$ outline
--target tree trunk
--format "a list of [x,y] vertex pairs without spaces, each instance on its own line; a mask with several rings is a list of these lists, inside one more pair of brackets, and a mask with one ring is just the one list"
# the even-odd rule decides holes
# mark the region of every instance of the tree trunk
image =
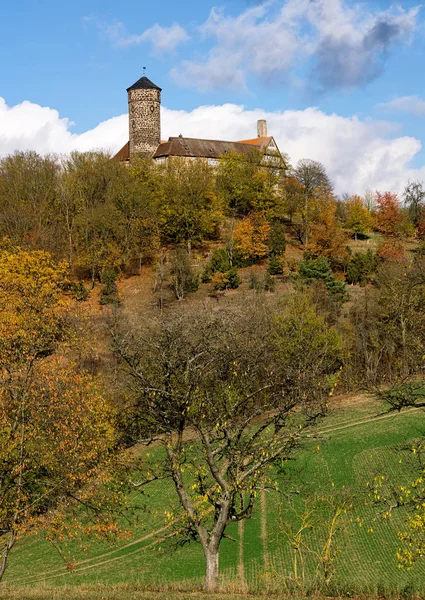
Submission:
[[69,263],[72,271],[73,263],[73,244],[72,237],[70,229],[68,235],[69,253]]
[[209,593],[218,591],[219,573],[219,557],[218,548],[212,548],[208,547],[210,548],[204,550],[206,561],[205,591]]
[[305,194],[304,213],[305,211],[304,225],[305,229],[304,234],[304,246],[306,247],[308,244],[308,235],[309,217],[308,213],[309,207],[309,199],[307,195],[308,194]]
[[10,531],[10,537],[5,547],[4,547],[0,562],[0,581],[1,581],[5,571],[6,570],[8,554],[14,545],[15,541],[15,535],[14,531]]

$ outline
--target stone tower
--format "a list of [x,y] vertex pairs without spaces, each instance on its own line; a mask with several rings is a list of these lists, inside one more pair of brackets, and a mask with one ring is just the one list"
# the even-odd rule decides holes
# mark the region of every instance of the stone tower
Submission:
[[160,101],[161,89],[144,76],[127,89],[128,95],[129,121],[129,152],[130,160],[137,154],[147,157],[153,155],[160,143]]

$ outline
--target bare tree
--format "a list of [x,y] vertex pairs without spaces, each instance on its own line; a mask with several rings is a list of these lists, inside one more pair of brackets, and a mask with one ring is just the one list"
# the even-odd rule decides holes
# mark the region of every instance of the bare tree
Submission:
[[417,226],[421,218],[423,212],[425,197],[425,190],[422,182],[418,181],[409,181],[403,193],[404,201],[408,209],[410,217],[414,225]]
[[206,559],[206,590],[215,591],[218,586],[220,544],[228,524],[251,517],[258,489],[275,485],[269,465],[282,465],[289,459],[315,422],[325,411],[325,402],[334,383],[339,366],[339,337],[316,313],[305,296],[290,301],[284,314],[276,317],[262,305],[210,312],[205,310],[170,316],[162,321],[136,332],[116,323],[112,331],[115,348],[125,368],[127,387],[135,397],[130,426],[134,441],[149,443],[155,440],[165,449],[160,460],[147,458],[146,471],[135,485],[140,487],[157,478],[171,478],[185,516],[186,534],[200,542]]

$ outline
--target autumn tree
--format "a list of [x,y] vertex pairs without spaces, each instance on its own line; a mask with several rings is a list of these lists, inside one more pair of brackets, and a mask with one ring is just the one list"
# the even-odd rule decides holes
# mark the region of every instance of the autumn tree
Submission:
[[304,191],[304,187],[294,175],[289,175],[285,180],[284,186],[285,192],[284,206],[285,212],[289,217],[291,225],[296,214],[299,214],[302,209],[305,200],[303,195]]
[[[394,478],[394,473],[383,471],[374,477],[368,484],[371,501],[378,506],[384,521],[396,523],[399,545],[395,555],[399,568],[411,570],[417,562],[423,561],[425,546],[425,487],[424,483],[425,477],[424,459],[425,444],[423,433],[418,422],[418,437],[397,448],[398,476]],[[385,405],[389,414],[407,409],[415,409],[423,411],[425,404],[423,380],[415,380],[409,379],[379,390],[376,395]],[[421,413],[416,412],[418,421]],[[398,518],[395,522],[396,512]]]
[[322,257],[328,259],[331,264],[335,267],[344,267],[348,262],[349,257],[347,249],[347,238],[345,233],[340,226],[336,218],[336,202],[334,196],[329,191],[324,188],[320,188],[316,193],[315,202],[310,205],[310,209],[309,242],[306,246],[306,254],[311,257],[316,258]]
[[331,193],[333,189],[332,184],[326,172],[325,168],[320,162],[309,159],[301,159],[292,173],[302,187],[302,202],[300,208],[300,213],[302,224],[302,228],[300,231],[300,238],[303,244],[307,245],[309,241],[310,215],[313,202],[319,190],[326,194]]
[[250,211],[266,213],[269,217],[281,217],[283,210],[283,170],[269,167],[262,165],[262,154],[257,150],[253,149],[248,154],[228,153],[221,158],[216,177],[217,185],[217,192],[227,210],[233,215],[247,215]]
[[163,201],[159,209],[160,231],[163,241],[185,244],[190,254],[192,244],[205,239],[214,239],[217,235],[219,225],[223,217],[221,204],[215,194],[213,169],[207,164],[201,161],[187,161],[183,159],[175,159],[168,162],[162,172],[162,195]]
[[158,230],[157,206],[161,203],[158,169],[149,161],[137,161],[128,169],[104,152],[74,152],[60,159],[52,156],[42,157],[34,152],[18,152],[0,160],[0,237],[6,235],[15,243],[27,248],[49,251],[58,259],[66,258],[73,269],[78,268],[83,274],[91,274],[93,279],[99,277],[104,265],[119,268],[138,262],[139,266],[144,256],[152,254],[157,246]]
[[38,249],[49,250],[59,257],[63,257],[62,239],[56,233],[60,225],[57,208],[57,189],[60,172],[60,165],[58,159],[52,156],[42,156],[32,151],[16,152],[0,160],[0,237],[7,236],[14,242],[30,249]]
[[425,297],[425,284],[423,258],[412,264],[406,260],[384,263],[379,269],[375,279],[376,287],[365,290],[364,295],[360,296],[351,310],[350,318],[352,333],[351,339],[350,358],[346,369],[352,373],[353,380],[360,381],[362,386],[371,389],[386,389],[422,372],[425,347],[425,323],[424,319]]
[[50,511],[72,497],[78,501],[79,488],[97,475],[97,468],[114,444],[114,431],[111,411],[93,381],[66,361],[62,364],[52,356],[67,332],[62,292],[63,287],[66,282],[67,268],[65,264],[56,264],[48,253],[40,251],[26,251],[4,244],[0,254],[0,535],[0,579],[4,573],[9,555],[18,536],[37,523]]
[[381,261],[386,262],[390,261],[397,262],[403,261],[405,257],[405,247],[400,239],[389,238],[385,238],[379,242],[377,248],[377,256]]
[[216,591],[218,584],[220,543],[225,535],[228,524],[251,517],[259,488],[277,485],[268,466],[277,465],[284,466],[286,460],[294,458],[296,448],[325,408],[326,401],[335,382],[335,374],[339,369],[339,339],[337,333],[319,318],[305,296],[288,299],[282,313],[276,317],[263,305],[216,312],[201,312],[173,315],[157,323],[144,324],[140,330],[117,325],[113,332],[115,348],[121,358],[129,389],[135,395],[130,428],[136,442],[150,443],[154,438],[163,449],[163,454],[147,459],[145,469],[136,485],[143,485],[157,478],[169,478],[173,481],[184,517],[186,539],[197,539],[201,544],[206,560],[206,591]]
[[357,239],[357,234],[364,234],[372,228],[374,223],[373,217],[371,213],[364,204],[363,199],[359,196],[356,195],[349,198],[346,203],[347,211],[345,226],[354,233],[355,239]]
[[[5,571],[9,555],[17,539],[29,531],[39,528],[63,529],[61,515],[56,512],[58,508],[64,509],[72,505],[88,505],[91,511],[96,511],[96,526],[91,532],[109,534],[118,531],[119,525],[106,509],[105,505],[93,490],[84,490],[84,486],[92,483],[105,484],[109,481],[108,475],[100,470],[106,466],[112,449],[116,443],[113,412],[93,378],[74,367],[65,367],[52,360],[48,362],[37,362],[26,379],[13,387],[13,394],[10,384],[0,390],[0,581]],[[99,526],[100,522],[104,528],[103,533]]]
[[130,257],[138,257],[140,266],[142,261],[152,259],[160,245],[160,209],[164,201],[164,192],[162,184],[162,170],[150,160],[141,158],[134,160],[128,170],[130,177],[129,194],[121,193],[121,200],[116,201],[117,205],[126,217],[126,227]]
[[[390,263],[380,272],[378,280],[380,319],[379,324],[380,336],[376,335],[376,325],[371,345],[383,355],[379,371],[381,379],[375,389],[375,394],[387,407],[388,412],[399,412],[408,408],[424,409],[425,405],[423,374],[425,343],[425,323],[424,319],[425,297],[425,267],[423,257],[419,257],[412,263],[407,261]],[[379,505],[384,518],[388,521],[398,510],[403,521],[403,525],[398,524],[398,535],[400,543],[396,556],[400,568],[411,569],[416,562],[423,559],[425,545],[424,464],[423,459],[425,447],[422,433],[417,439],[398,449],[398,462],[403,464],[400,470],[402,477],[395,479],[393,474],[383,472],[369,483],[371,500]]]
[[260,213],[252,213],[237,223],[233,233],[235,249],[244,260],[256,261],[266,257],[269,253],[269,241],[271,230],[269,221]]
[[389,192],[382,193],[378,191],[376,193],[376,202],[375,223],[376,229],[386,235],[396,236],[399,235],[400,230],[400,226],[402,222],[402,215],[397,195],[393,193]]
[[67,241],[67,256],[72,268],[77,269],[84,275],[90,275],[93,282],[101,277],[103,269],[113,269],[117,272],[134,264],[139,270],[144,257],[151,257],[158,245],[158,216],[157,207],[161,200],[158,170],[151,162],[138,160],[128,169],[105,153],[97,152],[74,153],[63,160],[58,193],[58,209],[60,216],[63,236]]
[[96,152],[78,153],[74,152],[64,161],[59,200],[59,206],[68,243],[68,258],[72,266],[79,268],[82,273],[91,276],[93,282],[100,278],[101,272],[105,267],[119,269],[128,255],[125,248],[126,220],[116,201],[116,195],[128,191],[127,181],[129,176],[121,164],[111,161],[107,154]]

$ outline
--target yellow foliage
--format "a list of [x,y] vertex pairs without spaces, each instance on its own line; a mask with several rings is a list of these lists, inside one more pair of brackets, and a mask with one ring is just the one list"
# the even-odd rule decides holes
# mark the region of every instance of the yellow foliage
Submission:
[[[51,357],[66,332],[63,289],[67,282],[67,267],[65,263],[55,264],[50,255],[40,251],[27,252],[18,248],[2,248],[0,252],[0,464],[2,468],[2,500],[0,508],[0,542],[13,543],[17,535],[54,516],[54,509],[60,500],[63,504],[69,496],[79,494],[82,503],[90,492],[81,488],[94,479],[101,485],[106,482],[107,476],[98,469],[108,459],[110,449],[116,443],[113,411],[103,397],[95,381],[62,358]],[[116,524],[104,521],[93,526],[93,534],[112,536],[116,529]],[[62,537],[66,528],[57,525],[58,535]],[[100,502],[101,494],[94,500],[93,506]]]
[[269,251],[268,242],[270,231],[270,222],[260,213],[251,213],[250,215],[239,222],[235,227],[234,234],[235,246],[244,259],[252,259],[257,260],[266,257]]

